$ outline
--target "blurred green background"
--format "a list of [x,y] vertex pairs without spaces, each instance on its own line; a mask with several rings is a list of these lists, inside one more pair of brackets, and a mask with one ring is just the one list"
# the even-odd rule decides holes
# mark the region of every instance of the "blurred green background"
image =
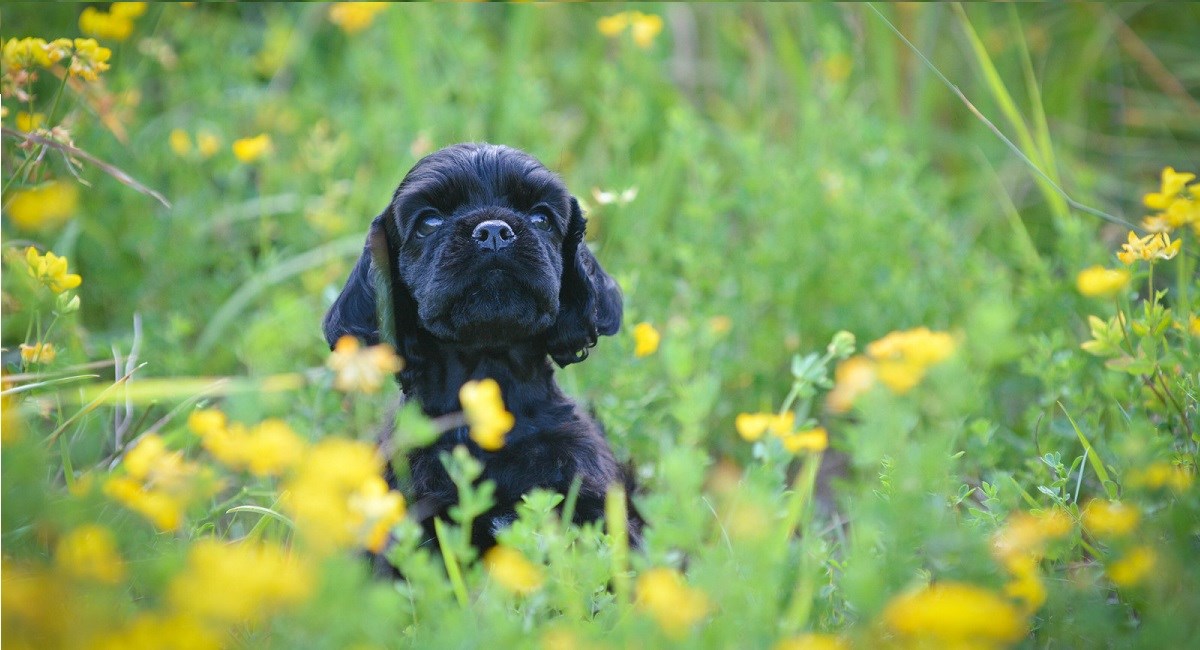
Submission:
[[[979,405],[1013,441],[1027,440],[1037,418],[1027,407],[1054,391],[1021,369],[1021,363],[1047,363],[1067,332],[1083,332],[1080,299],[1060,288],[1126,230],[1066,207],[865,5],[393,5],[355,32],[331,23],[328,4],[151,5],[128,38],[118,42],[101,88],[72,105],[67,121],[76,144],[166,195],[169,209],[88,166],[79,213],[63,226],[42,232],[3,227],[7,247],[36,242],[68,257],[84,279],[82,323],[89,334],[77,360],[107,357],[112,343],[127,350],[140,313],[146,376],[278,373],[321,364],[326,354],[318,324],[357,256],[365,229],[405,172],[425,153],[453,142],[484,140],[526,149],[560,174],[589,209],[589,237],[600,260],[625,288],[627,327],[562,376],[569,388],[596,405],[625,454],[649,447],[667,417],[713,432],[729,431],[733,414],[778,403],[793,351],[820,349],[834,331],[848,328],[866,342],[894,329],[921,326],[966,332],[989,382]],[[1164,165],[1197,168],[1200,10],[1193,4],[1068,4],[1008,6],[880,5],[876,8],[1077,201],[1137,222],[1140,199]],[[1,8],[3,36],[78,36],[79,5],[10,3]],[[669,381],[650,391],[633,371],[631,325],[642,320],[662,329]],[[598,19],[627,8],[662,17],[664,28],[646,43],[600,33]],[[273,149],[254,163],[240,162],[230,150],[234,140],[267,133]],[[601,203],[595,192],[638,190],[630,202]],[[728,452],[736,438],[715,432],[709,444]],[[12,349],[24,333],[9,326],[3,342]],[[972,45],[976,37],[996,76]]]

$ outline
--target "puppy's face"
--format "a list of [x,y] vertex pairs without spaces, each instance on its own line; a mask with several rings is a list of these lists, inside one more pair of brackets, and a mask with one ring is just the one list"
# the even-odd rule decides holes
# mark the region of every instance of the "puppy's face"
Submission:
[[426,332],[443,341],[491,351],[529,340],[541,346],[560,367],[583,360],[599,336],[617,333],[623,315],[620,286],[602,269],[585,242],[586,218],[559,178],[526,153],[506,147],[487,144],[459,144],[442,149],[419,162],[404,178],[386,209],[372,221],[363,253],[323,321],[324,335],[331,348],[341,336],[351,335],[372,343],[382,340],[393,341],[410,362],[439,352],[428,345]]
[[560,180],[529,155],[510,148],[457,145],[428,156],[409,172],[394,196],[391,207],[400,239],[396,248],[400,278],[414,297],[419,325],[441,339],[480,347],[499,346],[540,336],[554,324],[558,315],[563,266],[563,240],[569,225],[572,198]]

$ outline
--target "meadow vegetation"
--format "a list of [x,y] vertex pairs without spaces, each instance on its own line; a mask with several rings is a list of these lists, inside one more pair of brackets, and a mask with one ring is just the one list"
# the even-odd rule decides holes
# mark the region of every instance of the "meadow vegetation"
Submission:
[[[1200,492],[1194,483],[1198,450],[1200,173],[1200,11],[1189,5],[476,5],[119,3],[89,5],[9,3],[0,8],[3,55],[3,261],[2,636],[10,648],[714,647],[718,648],[1185,647],[1200,635]],[[625,291],[625,327],[558,377],[599,419],[640,486],[633,500],[650,525],[639,549],[624,538],[624,497],[610,494],[607,525],[569,526],[573,494],[531,493],[499,546],[480,559],[462,530],[489,506],[490,488],[466,452],[444,458],[461,494],[453,520],[439,523],[437,548],[423,547],[403,494],[381,478],[385,462],[404,477],[404,450],[430,441],[438,427],[400,400],[390,376],[404,362],[387,349],[343,341],[330,353],[318,327],[397,182],[421,156],[447,144],[477,139],[524,148],[562,176],[588,210],[590,246]],[[493,382],[467,385],[461,399],[478,444],[498,447],[512,421]],[[365,552],[382,553],[405,579],[374,578]],[[380,450],[375,437],[395,419],[396,436]]]

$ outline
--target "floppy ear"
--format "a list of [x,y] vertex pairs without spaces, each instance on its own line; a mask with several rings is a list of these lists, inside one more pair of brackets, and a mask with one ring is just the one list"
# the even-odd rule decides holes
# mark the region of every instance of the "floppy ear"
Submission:
[[570,219],[567,233],[563,243],[563,276],[560,291],[560,312],[547,337],[547,349],[554,361],[562,367],[586,359],[589,349],[595,345],[599,335],[613,335],[619,330],[623,308],[620,288],[598,263],[584,241],[586,223],[577,201],[572,197]]
[[358,337],[369,346],[383,341],[392,344],[400,354],[407,356],[413,346],[408,344],[416,332],[416,303],[399,277],[397,267],[397,256],[392,247],[392,242],[399,242],[390,207],[372,221],[362,255],[353,269],[342,291],[325,316],[323,323],[325,339],[332,349],[338,339],[346,335]]

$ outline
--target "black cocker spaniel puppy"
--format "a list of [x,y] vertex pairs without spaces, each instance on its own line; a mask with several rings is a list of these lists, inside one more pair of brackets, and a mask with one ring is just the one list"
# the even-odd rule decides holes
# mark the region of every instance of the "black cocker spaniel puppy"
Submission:
[[[514,504],[535,487],[566,493],[577,476],[581,483],[574,516],[578,523],[603,517],[605,493],[611,486],[629,483],[596,422],[558,388],[551,359],[561,367],[584,360],[599,336],[618,332],[623,302],[619,286],[600,266],[584,241],[585,221],[578,204],[559,178],[528,153],[501,145],[455,144],[421,159],[404,178],[386,209],[372,221],[363,254],[324,320],[324,336],[331,346],[343,335],[354,335],[368,344],[390,341],[407,363],[397,377],[406,396],[416,399],[428,417],[460,412],[459,389],[469,379],[493,378],[499,384],[506,407],[516,418],[502,449],[488,452],[472,442],[465,426],[443,433],[433,445],[410,452],[411,498],[426,530],[456,502],[456,490],[438,456],[462,444],[485,465],[482,478],[495,481],[495,506],[475,523],[472,540],[479,549],[495,545],[495,534],[515,519]],[[630,506],[630,539],[637,542],[642,524]]]

